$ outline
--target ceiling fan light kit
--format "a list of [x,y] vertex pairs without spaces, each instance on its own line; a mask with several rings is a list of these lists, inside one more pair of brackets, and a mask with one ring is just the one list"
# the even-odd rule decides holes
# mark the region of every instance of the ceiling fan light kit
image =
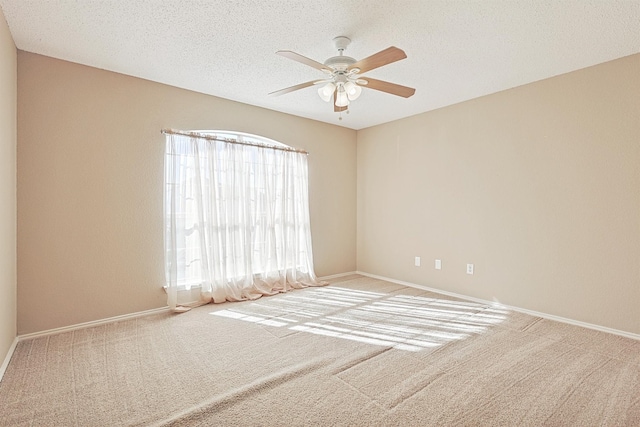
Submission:
[[333,94],[336,89],[336,86],[332,82],[328,82],[327,84],[323,86],[318,89],[318,93],[320,97],[323,101],[328,102],[330,101]]
[[343,86],[340,86],[337,90],[337,94],[335,104],[335,106],[340,107],[347,107],[349,104],[349,100],[345,90]]
[[360,95],[362,91],[362,89],[357,83],[357,79],[354,83],[354,81],[349,81],[344,84],[344,88],[348,97],[350,101],[356,100]]
[[277,54],[315,68],[327,74],[327,79],[311,81],[270,93],[270,95],[280,95],[314,85],[323,84],[318,90],[318,94],[323,101],[328,102],[334,98],[334,112],[348,111],[348,107],[351,101],[355,101],[362,94],[362,86],[407,98],[415,94],[415,89],[387,82],[364,77],[359,74],[364,73],[407,57],[403,50],[394,47],[390,47],[362,60],[358,61],[351,57],[344,55],[344,52],[351,41],[348,37],[338,36],[333,39],[334,44],[339,54],[328,59],[322,64],[291,51],[278,51]]

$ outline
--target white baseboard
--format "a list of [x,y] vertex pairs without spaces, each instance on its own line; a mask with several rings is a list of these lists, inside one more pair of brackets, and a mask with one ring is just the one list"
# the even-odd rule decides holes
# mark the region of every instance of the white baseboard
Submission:
[[329,280],[346,276],[356,274],[362,274],[355,271],[350,271],[352,272],[348,272],[331,275],[328,276],[318,277],[318,280]]
[[0,367],[0,381],[1,381],[8,366],[17,345],[19,341],[58,334],[71,331],[115,322],[125,320],[156,314],[169,311],[169,307],[164,307],[160,308],[154,309],[144,311],[97,320],[43,331],[16,336],[6,356],[4,361]]
[[169,307],[162,307],[154,309],[123,315],[72,325],[48,330],[32,333],[17,336],[18,341],[52,335],[100,325],[151,315],[169,311]]
[[0,367],[0,383],[8,366],[16,347],[19,340],[16,336],[13,341],[3,362],[1,366]]
[[566,318],[536,311],[525,309],[504,304],[463,295],[412,283],[372,274],[360,271],[356,271],[357,274],[402,285],[425,290],[470,301],[493,306],[497,306],[514,311],[568,324],[617,335],[637,340],[640,340],[640,334],[636,334],[602,326]]

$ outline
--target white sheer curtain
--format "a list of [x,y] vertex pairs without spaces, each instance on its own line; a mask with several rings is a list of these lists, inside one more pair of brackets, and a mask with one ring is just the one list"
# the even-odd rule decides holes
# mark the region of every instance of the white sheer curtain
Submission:
[[325,284],[318,281],[314,273],[308,204],[308,184],[307,155],[301,152],[235,143],[191,133],[187,135],[167,131],[165,157],[165,261],[169,307],[176,310],[178,290],[199,286],[201,302],[219,302],[252,299],[287,291],[291,289]]

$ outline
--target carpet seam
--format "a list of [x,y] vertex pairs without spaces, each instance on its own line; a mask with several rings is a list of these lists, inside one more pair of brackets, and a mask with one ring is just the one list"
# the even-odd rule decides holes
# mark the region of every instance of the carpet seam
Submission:
[[342,367],[338,368],[339,370],[331,372],[332,375],[337,376],[342,373],[346,372],[347,370],[351,369],[360,364],[370,360],[387,352],[393,349],[393,347],[386,347],[381,350],[374,353],[365,357],[357,359],[357,360],[344,365]]
[[337,376],[335,376],[335,378],[359,394],[364,397],[369,401],[374,404],[380,409],[384,410],[385,412],[389,412],[387,409],[376,400],[372,398],[363,392],[359,389],[343,379]]
[[532,327],[539,323],[542,319],[541,317],[537,317],[533,322],[528,323],[525,327],[521,329],[522,332],[526,332],[527,331]]
[[392,410],[409,399],[439,380],[447,375],[446,371],[439,370],[438,374],[430,380],[426,382],[426,384],[415,387],[411,389],[411,394],[404,396],[399,396],[399,399],[394,399],[388,407],[388,410]]
[[223,408],[235,405],[237,397],[247,394],[252,395],[271,385],[277,386],[293,378],[297,378],[300,375],[306,375],[325,366],[327,362],[326,359],[318,359],[318,360],[305,363],[300,368],[281,374],[270,375],[265,378],[253,382],[246,386],[237,388],[218,397],[213,398],[187,410],[179,412],[168,418],[152,424],[155,427],[161,427],[174,425],[185,418],[191,418],[203,413],[207,408]]

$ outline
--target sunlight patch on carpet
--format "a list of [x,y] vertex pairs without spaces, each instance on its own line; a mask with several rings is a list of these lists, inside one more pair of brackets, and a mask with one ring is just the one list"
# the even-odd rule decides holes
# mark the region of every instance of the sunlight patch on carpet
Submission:
[[231,308],[211,312],[212,315],[253,323],[270,328],[284,328],[288,330],[338,338],[415,352],[440,346],[446,343],[464,339],[475,334],[481,334],[488,328],[505,320],[509,311],[497,305],[490,305],[458,300],[440,298],[426,291],[419,295],[374,292],[334,286],[319,288],[307,288],[271,299],[265,298],[255,301],[241,303]]

